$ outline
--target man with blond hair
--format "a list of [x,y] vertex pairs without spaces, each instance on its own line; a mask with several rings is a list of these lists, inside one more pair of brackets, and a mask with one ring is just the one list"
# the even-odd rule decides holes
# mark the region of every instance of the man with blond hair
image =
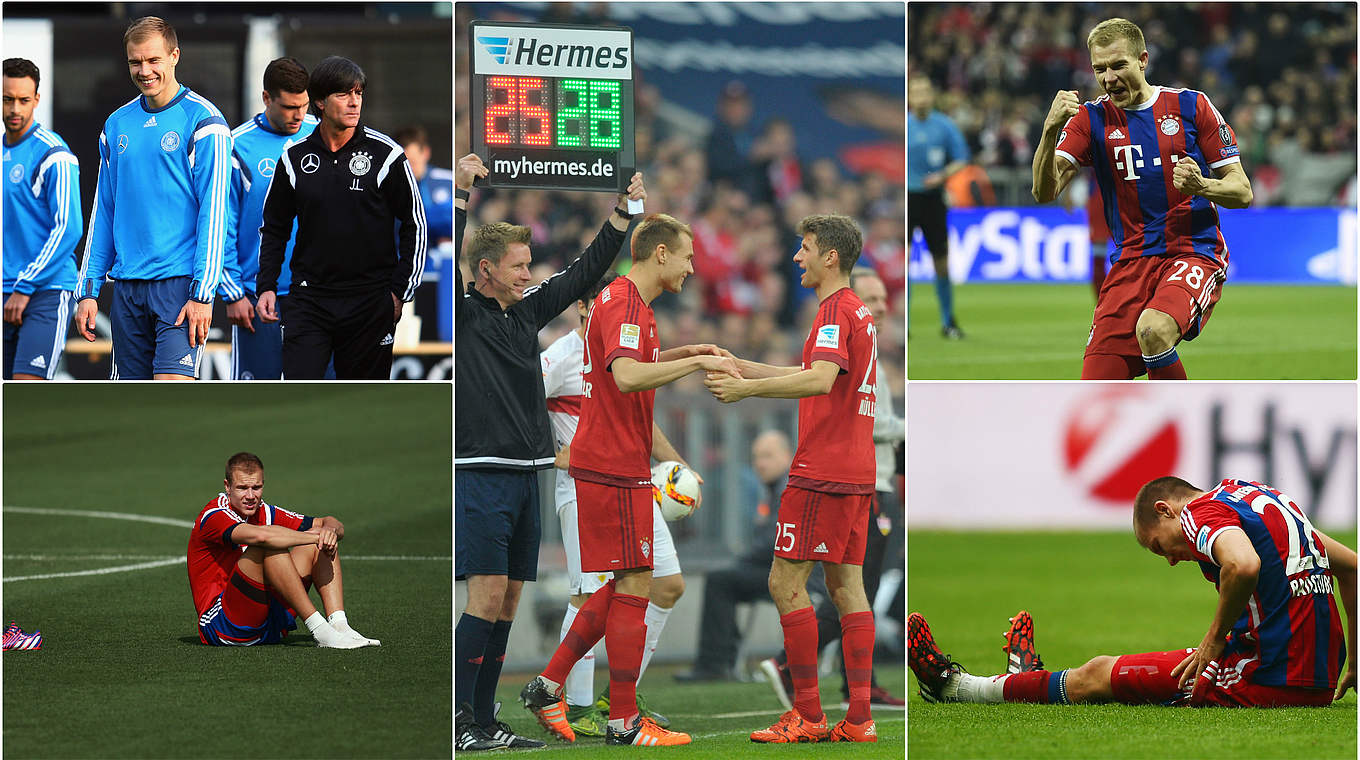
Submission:
[[1093,72],[1105,95],[1082,104],[1075,91],[1059,91],[1052,102],[1033,161],[1033,197],[1042,204],[1054,200],[1084,166],[1093,166],[1114,246],[1109,273],[1100,288],[1083,364],[1081,379],[1130,379],[1146,373],[1152,379],[1187,379],[1176,346],[1200,335],[1219,297],[1228,262],[1228,249],[1220,230],[1217,203],[1230,208],[1246,208],[1253,198],[1250,182],[1242,168],[1233,130],[1204,92],[1151,85],[1143,76],[1150,60],[1141,30],[1130,21],[1114,17],[1098,24],[1087,38]]

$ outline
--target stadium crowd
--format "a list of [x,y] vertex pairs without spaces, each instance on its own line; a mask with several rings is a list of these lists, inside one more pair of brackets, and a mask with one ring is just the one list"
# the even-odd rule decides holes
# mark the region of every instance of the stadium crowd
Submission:
[[[1356,204],[1356,6],[1348,3],[1269,4],[1065,4],[975,3],[914,5],[908,13],[908,71],[928,75],[938,91],[937,107],[950,116],[963,132],[980,172],[958,176],[958,183],[973,183],[974,193],[950,191],[957,206],[977,192],[983,198],[1014,169],[1028,189],[1031,157],[1055,91],[1074,88],[1084,100],[1101,95],[1090,66],[1085,35],[1103,19],[1119,15],[1143,26],[1150,56],[1147,77],[1152,84],[1203,90],[1235,129],[1255,192],[1254,206]],[[1031,203],[1028,191],[1013,199]]]

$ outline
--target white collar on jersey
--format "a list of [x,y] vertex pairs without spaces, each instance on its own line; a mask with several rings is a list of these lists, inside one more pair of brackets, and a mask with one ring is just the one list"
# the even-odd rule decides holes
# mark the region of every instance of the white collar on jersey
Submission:
[[1139,105],[1124,109],[1128,111],[1138,111],[1145,110],[1152,106],[1161,92],[1162,88],[1161,86],[1152,86],[1152,94],[1146,101]]

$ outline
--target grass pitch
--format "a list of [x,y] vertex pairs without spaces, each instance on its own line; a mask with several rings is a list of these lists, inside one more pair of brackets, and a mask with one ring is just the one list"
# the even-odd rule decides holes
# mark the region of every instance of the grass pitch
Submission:
[[[3,752],[11,757],[408,757],[447,758],[451,751],[451,394],[447,385],[217,385],[186,387],[164,384],[61,386],[6,384],[4,391],[3,619],[45,633],[42,651],[3,654]],[[184,561],[191,520],[221,488],[226,457],[242,449],[259,453],[266,465],[265,500],[312,515],[335,514],[347,527],[342,552],[347,612],[357,629],[384,642],[382,647],[348,651],[317,649],[302,623],[282,647],[219,648],[200,645]],[[97,511],[151,517],[161,523],[13,509]],[[154,566],[81,576],[31,577],[137,565]]]
[[[967,337],[959,342],[941,338],[938,303],[930,283],[913,284],[909,318],[908,375],[911,379],[1079,379],[1095,300],[1087,284],[965,284],[954,288],[955,314]],[[1355,287],[1234,285],[1229,281],[1201,337],[1182,345],[1179,352],[1190,379],[1356,379],[1357,362],[1357,291]]]
[[[1168,567],[1164,560],[1138,547],[1130,533],[967,533],[908,531],[908,601],[911,610],[924,614],[940,647],[975,674],[996,674],[1004,669],[1003,639],[1008,617],[1025,608],[1036,618],[1036,645],[1048,669],[1078,667],[1092,657],[1164,650],[1197,645],[1212,618],[1217,595],[1192,562]],[[911,758],[1047,758],[1290,757],[1356,757],[1357,702],[1354,691],[1330,707],[1257,710],[1110,705],[998,705],[926,704],[917,693],[915,676],[909,677],[909,745]],[[1356,546],[1355,531],[1328,532],[1341,543]]]

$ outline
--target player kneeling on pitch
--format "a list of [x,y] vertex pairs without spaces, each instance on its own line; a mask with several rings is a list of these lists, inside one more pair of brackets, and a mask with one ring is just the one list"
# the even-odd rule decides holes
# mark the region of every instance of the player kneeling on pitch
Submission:
[[[1139,544],[1170,562],[1196,560],[1205,578],[1218,586],[1218,603],[1210,626],[1199,647],[1132,655],[1095,657],[1079,668],[1054,672],[1044,670],[1034,648],[1033,620],[1023,611],[1015,617],[1008,635],[1009,674],[992,677],[971,676],[938,649],[923,616],[913,612],[908,618],[908,659],[926,701],[975,702],[1095,703],[1113,701],[1128,704],[1249,707],[1326,706],[1356,686],[1356,553],[1315,529],[1295,502],[1271,487],[1251,481],[1225,480],[1207,493],[1178,478],[1165,476],[1146,483],[1135,499],[1134,532]],[[1349,623],[1349,646],[1333,593],[1333,582],[1340,588]]]
[[[233,455],[226,463],[225,491],[203,508],[195,522],[188,545],[188,573],[198,619],[200,638],[205,645],[242,646],[280,643],[288,631],[296,628],[295,617],[301,617],[319,646],[346,649],[381,645],[378,640],[366,638],[349,627],[344,610],[338,542],[344,538],[344,527],[335,517],[307,517],[263,502],[263,464],[256,455],[244,452]],[[308,590],[314,583],[330,617],[323,617],[309,599]]]

